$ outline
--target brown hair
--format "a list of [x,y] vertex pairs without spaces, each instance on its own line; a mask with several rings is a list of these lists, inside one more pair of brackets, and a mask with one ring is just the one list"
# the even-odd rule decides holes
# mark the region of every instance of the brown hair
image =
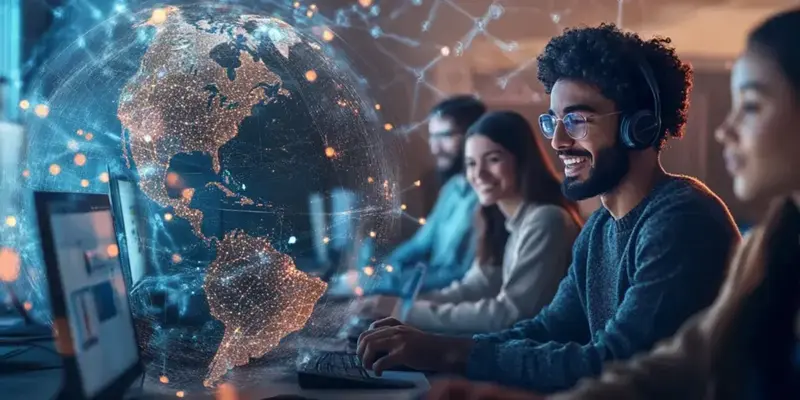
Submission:
[[[567,199],[561,191],[561,185],[552,163],[536,140],[531,126],[523,116],[513,111],[499,111],[486,114],[468,129],[467,138],[477,135],[483,136],[500,145],[515,157],[516,165],[516,173],[517,185],[525,202],[556,205],[567,211],[578,225],[582,225],[582,220],[576,203]],[[496,205],[479,207],[476,224],[479,230],[477,253],[477,259],[480,265],[502,266],[505,247],[509,234],[505,227],[505,218]]]

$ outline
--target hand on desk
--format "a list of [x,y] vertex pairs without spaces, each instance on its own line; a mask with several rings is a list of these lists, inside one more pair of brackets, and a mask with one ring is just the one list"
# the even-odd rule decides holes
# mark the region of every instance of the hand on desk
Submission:
[[443,380],[433,384],[426,398],[428,400],[448,400],[452,399],[467,400],[544,400],[544,397],[531,393],[525,392],[485,383],[477,383],[461,380]]
[[386,318],[372,324],[369,330],[361,334],[358,341],[357,354],[363,365],[366,369],[370,369],[380,376],[383,371],[400,366],[405,366],[420,371],[458,373],[462,372],[473,345],[472,338],[458,338],[426,333],[415,328],[405,325],[393,318]]
[[353,303],[352,314],[358,315],[367,318],[383,318],[391,316],[399,300],[399,297],[378,295],[361,298]]

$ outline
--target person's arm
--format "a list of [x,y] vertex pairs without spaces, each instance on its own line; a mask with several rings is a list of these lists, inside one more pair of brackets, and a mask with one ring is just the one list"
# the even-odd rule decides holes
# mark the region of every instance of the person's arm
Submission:
[[516,262],[509,267],[500,287],[491,287],[486,279],[459,282],[455,288],[460,292],[468,292],[478,295],[478,299],[465,300],[464,296],[449,303],[439,304],[428,302],[416,302],[408,317],[408,324],[427,330],[454,332],[492,332],[507,328],[517,320],[534,316],[551,301],[559,283],[563,278],[570,260],[571,249],[575,234],[569,216],[558,207],[542,207],[532,213],[522,222],[517,240],[507,257],[513,256]]
[[[499,285],[493,285],[493,279],[485,274],[483,269],[475,261],[472,266],[460,281],[453,282],[450,286],[440,290],[427,293],[419,296],[420,303],[424,302],[434,304],[467,302],[472,301],[476,301],[484,297],[493,290],[493,286],[499,289]],[[414,310],[412,309],[409,318],[413,318]],[[415,309],[420,307],[420,304],[415,304]]]
[[543,344],[532,340],[513,340],[501,343],[477,342],[471,356],[467,376],[476,380],[491,380],[505,385],[522,387],[546,393],[569,388],[582,378],[599,374],[604,361],[616,359],[627,359],[637,352],[649,349],[656,341],[672,334],[691,315],[709,304],[717,293],[730,248],[735,237],[728,227],[706,214],[676,214],[667,212],[661,217],[653,217],[639,234],[635,254],[636,271],[631,275],[631,283],[613,319],[608,322],[603,330],[595,332],[588,343],[564,342],[559,338]]
[[[473,336],[478,348],[514,340],[530,340],[536,342],[546,342],[551,340],[572,341],[588,341],[590,336],[588,330],[588,323],[580,295],[579,282],[583,282],[586,269],[585,263],[587,251],[586,244],[588,240],[589,229],[584,228],[579,235],[574,244],[572,251],[572,263],[568,270],[567,275],[560,283],[552,302],[546,306],[532,319],[520,321],[509,329],[489,334],[481,334]],[[591,219],[586,225],[591,225]]]
[[584,379],[570,391],[547,397],[554,400],[575,400],[680,399],[700,399],[705,397],[707,388],[714,385],[714,374],[719,379],[723,373],[718,367],[727,368],[731,365],[714,366],[714,360],[724,352],[723,343],[730,343],[724,336],[737,333],[731,331],[730,324],[739,312],[742,299],[746,299],[755,286],[763,277],[758,262],[753,262],[755,258],[752,249],[760,247],[760,240],[749,236],[738,249],[729,269],[726,281],[716,300],[712,306],[688,320],[674,337],[660,343],[652,352],[639,355],[626,362],[609,363],[598,378]]
[[424,225],[421,226],[410,239],[397,247],[386,259],[388,264],[401,268],[412,266],[417,262],[422,261],[427,261],[432,250],[435,239],[436,230],[440,217],[442,209],[448,207],[448,204],[453,201],[453,190],[456,188],[452,180],[442,187],[439,196],[430,213],[427,217]]

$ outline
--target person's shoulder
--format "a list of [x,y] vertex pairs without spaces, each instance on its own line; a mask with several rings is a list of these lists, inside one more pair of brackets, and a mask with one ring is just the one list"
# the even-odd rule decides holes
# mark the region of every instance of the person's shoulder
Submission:
[[530,224],[535,224],[552,225],[556,224],[561,225],[567,225],[572,218],[569,213],[562,207],[556,205],[546,204],[540,205],[529,205],[526,209],[526,213],[523,217],[523,223]]
[[724,220],[732,223],[733,221],[727,206],[719,197],[702,182],[693,177],[678,175],[670,175],[667,181],[657,188],[648,206],[652,213],[662,215],[666,217],[674,217],[685,214],[690,215],[704,215],[711,218]]
[[474,192],[470,186],[466,178],[463,174],[456,174],[447,180],[442,186],[440,190],[441,193],[460,193],[466,195],[473,194]]

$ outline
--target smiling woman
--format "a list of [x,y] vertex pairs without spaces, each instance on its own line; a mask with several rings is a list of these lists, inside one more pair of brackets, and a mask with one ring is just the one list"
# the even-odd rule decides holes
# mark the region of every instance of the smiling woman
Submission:
[[468,129],[465,144],[466,177],[479,199],[478,227],[479,231],[477,259],[463,279],[442,290],[425,295],[413,307],[407,318],[408,323],[423,329],[462,333],[490,332],[506,328],[519,320],[532,317],[551,300],[571,261],[571,246],[580,229],[581,223],[576,205],[563,196],[552,164],[534,138],[531,126],[521,115],[513,112],[494,112],[485,115]]

